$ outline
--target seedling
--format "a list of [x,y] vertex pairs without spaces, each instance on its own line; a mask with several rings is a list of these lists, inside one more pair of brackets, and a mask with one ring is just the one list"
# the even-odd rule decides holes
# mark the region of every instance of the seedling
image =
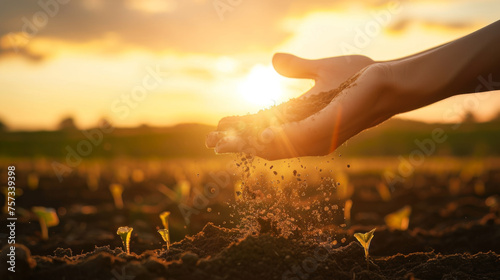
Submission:
[[162,222],[164,229],[159,229],[158,232],[162,237],[162,238],[167,244],[167,250],[169,250],[170,244],[169,228],[169,224],[168,219],[170,215],[170,212],[168,211],[163,211],[159,216]]
[[170,213],[169,211],[166,211],[162,212],[159,216],[162,222],[164,229],[169,229],[169,224],[168,220]]
[[159,229],[158,232],[161,236],[164,241],[165,241],[167,246],[167,250],[169,250],[170,245],[170,241],[169,230],[167,229]]
[[131,227],[126,226],[124,227],[119,227],[117,231],[117,235],[118,235],[121,237],[123,245],[124,250],[128,253],[126,254],[130,254],[130,243],[131,233],[133,230],[133,228]]
[[38,217],[41,228],[42,240],[48,240],[48,227],[56,226],[59,224],[59,220],[57,215],[55,209],[51,208],[39,207],[33,207],[32,210],[37,216]]
[[370,231],[365,233],[355,233],[354,236],[364,248],[365,256],[365,257],[368,262],[369,255],[369,251],[370,244],[375,232],[376,228],[375,228]]
[[384,219],[387,226],[392,229],[402,230],[406,230],[408,228],[409,224],[409,217],[411,213],[411,206],[406,206],[390,214],[386,215]]
[[122,200],[123,187],[121,184],[117,184],[115,183],[110,185],[110,190],[112,194],[114,200],[115,206],[118,209],[122,209],[123,207],[123,198]]

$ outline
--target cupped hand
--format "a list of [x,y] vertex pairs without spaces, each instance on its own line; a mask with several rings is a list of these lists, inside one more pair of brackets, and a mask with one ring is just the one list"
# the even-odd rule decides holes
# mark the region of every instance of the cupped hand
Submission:
[[252,135],[243,135],[221,129],[227,127],[228,118],[221,119],[218,130],[207,135],[207,146],[215,149],[216,153],[236,153],[240,152],[249,153],[270,160],[303,156],[314,156],[327,155],[348,139],[363,130],[384,121],[392,115],[385,101],[384,95],[389,89],[388,79],[390,74],[386,66],[382,63],[377,63],[363,56],[336,57],[317,60],[307,60],[288,54],[276,54],[273,59],[273,64],[278,73],[285,76],[295,78],[307,78],[315,80],[315,85],[301,96],[307,96],[316,94],[336,88],[342,83],[354,75],[359,75],[355,82],[348,88],[339,93],[327,106],[318,112],[300,121],[271,126],[256,132]]

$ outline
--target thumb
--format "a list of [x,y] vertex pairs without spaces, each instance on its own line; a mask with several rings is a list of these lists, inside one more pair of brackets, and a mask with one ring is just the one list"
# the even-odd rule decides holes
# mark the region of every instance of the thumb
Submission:
[[248,144],[239,136],[226,136],[218,141],[214,149],[216,154],[233,153],[237,153],[242,152],[245,147]]
[[295,78],[300,78],[315,79],[317,75],[318,64],[318,60],[314,60],[304,59],[291,54],[283,53],[275,53],[272,59],[273,66],[278,73],[286,77]]

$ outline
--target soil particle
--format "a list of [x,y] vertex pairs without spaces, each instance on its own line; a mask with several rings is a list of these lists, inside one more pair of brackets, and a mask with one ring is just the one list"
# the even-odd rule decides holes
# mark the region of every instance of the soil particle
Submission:
[[296,122],[307,118],[322,110],[340,93],[346,89],[354,85],[360,74],[358,73],[350,78],[335,89],[304,97],[295,98],[276,106],[260,111],[256,114],[251,115],[226,117],[219,124],[217,130],[224,131],[232,129],[242,134],[253,133],[257,131],[262,131],[263,129],[272,125],[278,125],[291,122]]

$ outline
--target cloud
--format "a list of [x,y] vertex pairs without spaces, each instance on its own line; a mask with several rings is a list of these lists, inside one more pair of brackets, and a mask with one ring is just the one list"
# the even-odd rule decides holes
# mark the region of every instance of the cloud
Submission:
[[[286,18],[292,16],[304,16],[309,12],[321,9],[331,9],[345,5],[348,1],[313,0],[308,2],[281,0],[265,1],[193,0],[43,0],[37,1],[19,0],[17,1],[3,1],[0,5],[0,37],[10,33],[26,32],[31,38],[46,37],[65,40],[71,42],[80,43],[101,38],[106,34],[113,33],[123,42],[122,48],[133,47],[144,48],[153,51],[175,51],[189,53],[231,54],[248,51],[267,50],[277,45],[290,36],[290,31],[284,30],[281,22]],[[370,6],[380,1],[369,1]]]
[[[247,52],[269,51],[282,43],[292,36],[295,31],[285,28],[284,22],[292,18],[300,19],[313,12],[330,10],[347,11],[351,9],[372,9],[388,3],[387,1],[375,0],[370,1],[326,0],[293,1],[285,0],[243,0],[239,1],[225,0],[41,0],[37,1],[21,0],[3,1],[0,5],[0,37],[23,32],[29,36],[28,45],[39,38],[49,38],[73,44],[84,44],[101,40],[112,33],[118,43],[115,47],[115,52],[138,48],[153,52],[198,53],[221,55],[231,55]],[[391,26],[393,32],[404,31],[410,22],[416,21],[417,16],[411,16]],[[457,29],[467,24],[466,22],[444,20],[425,23],[429,25],[446,25]],[[11,52],[4,49],[3,52]]]
[[[37,5],[35,1],[9,1],[1,3],[0,16],[2,23],[0,27],[0,37],[13,32],[25,32],[33,39],[40,37],[50,37],[79,43],[99,38],[108,33],[114,33],[124,42],[123,48],[129,46],[145,48],[154,51],[170,51],[217,53],[231,53],[254,49],[268,48],[284,39],[287,34],[280,30],[278,22],[283,15],[271,16],[272,12],[265,12],[269,5],[263,2],[256,5],[248,1],[229,11],[222,13],[224,20],[221,20],[211,1],[202,2],[196,1],[173,1],[165,3],[176,3],[161,6],[159,1],[130,1],[109,0],[99,2],[95,0],[89,1],[70,1],[66,5],[52,6],[45,9]],[[44,0],[53,3],[59,3],[55,0]],[[49,15],[48,11],[52,11],[53,16]]]
[[131,9],[153,14],[159,13],[174,12],[177,7],[177,2],[173,0],[127,0],[126,5]]
[[40,62],[44,60],[47,56],[43,54],[35,52],[31,48],[27,48],[24,46],[28,43],[28,38],[22,33],[10,33],[0,37],[0,58],[20,56],[32,62]]

